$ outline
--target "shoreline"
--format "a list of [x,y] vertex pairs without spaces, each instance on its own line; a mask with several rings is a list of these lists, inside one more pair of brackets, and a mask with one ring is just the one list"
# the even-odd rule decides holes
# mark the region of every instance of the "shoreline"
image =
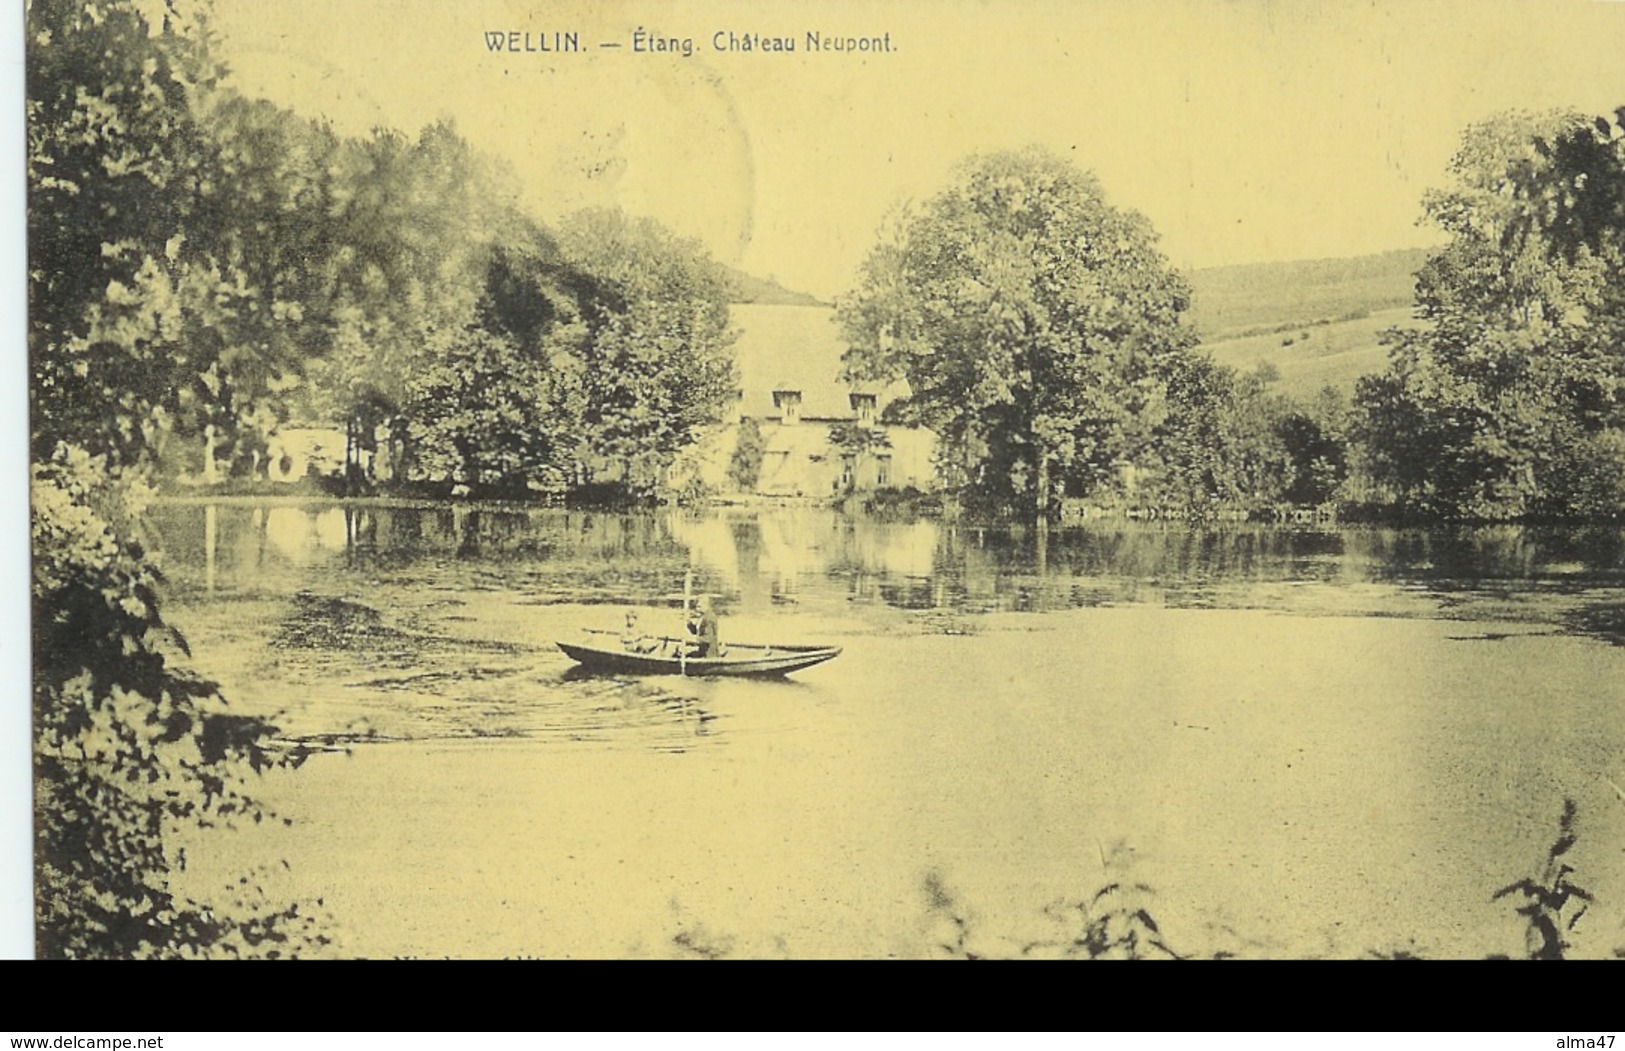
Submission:
[[[365,495],[346,496],[317,493],[209,493],[159,492],[147,499],[148,506],[253,506],[257,505],[469,510],[516,513],[545,510],[600,514],[633,514],[662,511],[689,513],[720,510],[817,509],[857,517],[903,520],[949,520],[979,528],[1036,526],[1039,521],[1014,511],[973,513],[962,510],[889,508],[873,510],[848,506],[850,501],[815,497],[732,494],[695,503],[628,506],[571,504],[564,502],[417,496]],[[1085,506],[1048,521],[1050,528],[1072,528],[1105,522],[1175,525],[1198,527],[1245,525],[1302,528],[1376,527],[1398,529],[1468,529],[1505,526],[1528,528],[1625,528],[1625,521],[1616,516],[1581,518],[1440,518],[1356,506],[1331,512],[1293,508],[1284,513],[1256,509],[1230,508],[1196,511],[1174,508]]]

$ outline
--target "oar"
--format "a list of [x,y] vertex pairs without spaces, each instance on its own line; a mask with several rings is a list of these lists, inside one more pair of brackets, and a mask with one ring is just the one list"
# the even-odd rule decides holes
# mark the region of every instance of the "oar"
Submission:
[[[693,571],[690,565],[686,571],[685,578],[683,616],[683,621],[686,633],[688,624],[690,605],[692,597]],[[680,674],[686,676],[686,657],[687,645],[679,643]]]
[[[772,644],[728,643],[728,649],[771,650],[777,648]],[[590,634],[612,636],[622,636],[624,632],[608,629],[603,629],[588,627],[582,627],[580,631]],[[684,642],[684,639],[672,636],[646,636],[660,642],[679,644]]]

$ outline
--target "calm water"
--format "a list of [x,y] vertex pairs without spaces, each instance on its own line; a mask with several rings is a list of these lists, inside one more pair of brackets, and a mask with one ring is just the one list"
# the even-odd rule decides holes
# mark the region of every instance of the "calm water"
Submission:
[[[1493,891],[1541,869],[1566,797],[1580,806],[1574,879],[1598,898],[1571,935],[1579,955],[1609,955],[1625,933],[1625,535],[1621,531],[1286,529],[1099,524],[1077,529],[984,529],[943,522],[880,523],[802,507],[642,515],[269,503],[158,506],[149,523],[169,579],[168,615],[239,710],[274,713],[286,737],[333,749],[260,787],[295,826],[248,831],[194,846],[191,877],[201,885],[271,865],[271,892],[325,900],[346,955],[795,956],[1048,955],[1077,934],[1075,903],[1114,880],[1148,885],[1137,898],[1182,953],[1342,957],[1380,950],[1468,956],[1522,951],[1519,917]],[[780,682],[580,677],[551,643],[588,627],[616,630],[631,607],[648,630],[676,629],[687,576],[717,598],[725,641],[829,642],[846,648],[840,659]]]

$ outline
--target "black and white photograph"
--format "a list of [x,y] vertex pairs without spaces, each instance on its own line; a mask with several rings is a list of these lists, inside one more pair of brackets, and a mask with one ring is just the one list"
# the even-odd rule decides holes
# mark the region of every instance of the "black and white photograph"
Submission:
[[1602,0],[944,0],[24,0],[27,419],[29,553],[32,953],[40,959],[1625,959],[1625,3]]

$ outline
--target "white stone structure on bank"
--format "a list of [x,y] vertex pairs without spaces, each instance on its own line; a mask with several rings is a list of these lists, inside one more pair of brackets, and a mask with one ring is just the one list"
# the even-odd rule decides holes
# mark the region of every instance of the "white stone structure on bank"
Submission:
[[271,481],[292,484],[300,482],[311,476],[341,477],[343,473],[346,444],[344,431],[329,427],[283,427],[272,435],[268,442],[267,476]]

